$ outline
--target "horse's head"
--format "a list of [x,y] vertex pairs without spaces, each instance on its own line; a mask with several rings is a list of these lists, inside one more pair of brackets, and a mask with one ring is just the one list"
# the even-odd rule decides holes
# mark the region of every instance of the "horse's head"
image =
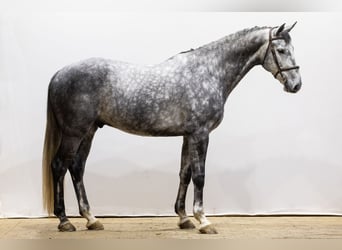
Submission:
[[294,49],[291,43],[291,38],[289,33],[296,23],[295,23],[290,27],[286,28],[284,24],[279,27],[271,28],[269,34],[268,41],[262,64],[265,69],[273,74],[273,76],[277,79],[284,85],[284,89],[286,92],[295,93],[299,91],[302,85],[301,81],[301,77],[299,73],[299,66],[296,65],[294,55]]

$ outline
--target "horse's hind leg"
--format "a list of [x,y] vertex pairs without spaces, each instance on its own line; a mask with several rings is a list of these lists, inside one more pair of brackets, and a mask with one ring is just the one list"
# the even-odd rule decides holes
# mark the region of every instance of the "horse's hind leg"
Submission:
[[103,230],[104,228],[102,224],[94,217],[90,211],[90,208],[85,189],[83,181],[83,177],[85,168],[85,164],[89,153],[93,137],[98,127],[93,127],[87,134],[83,139],[80,145],[76,155],[75,160],[69,168],[73,183],[78,202],[80,215],[84,217],[88,220],[87,227],[90,230]]
[[179,216],[179,220],[180,218],[178,225],[181,229],[190,229],[195,228],[195,226],[188,217],[186,213],[185,206],[186,195],[189,183],[190,183],[191,177],[191,168],[190,164],[191,164],[188,145],[188,138],[184,137],[183,141],[181,161],[181,167],[179,175],[180,179],[179,190],[178,188],[178,193],[175,205],[175,211]]
[[80,144],[81,139],[77,137],[71,137],[63,135],[58,151],[52,162],[52,170],[54,189],[54,214],[59,218],[60,222],[58,229],[61,231],[75,231],[76,229],[70,222],[67,217],[65,213],[64,194],[64,178],[68,168],[72,165],[78,148]]

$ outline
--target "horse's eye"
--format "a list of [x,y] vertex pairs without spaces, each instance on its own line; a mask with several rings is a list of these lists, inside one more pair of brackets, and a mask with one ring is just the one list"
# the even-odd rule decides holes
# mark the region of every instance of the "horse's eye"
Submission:
[[287,51],[283,48],[277,48],[278,53],[283,54],[287,53],[285,52]]

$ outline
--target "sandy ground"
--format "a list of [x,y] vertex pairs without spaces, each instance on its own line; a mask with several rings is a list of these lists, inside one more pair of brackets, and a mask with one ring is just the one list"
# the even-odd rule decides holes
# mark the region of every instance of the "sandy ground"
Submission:
[[0,239],[342,239],[342,217],[330,216],[302,216],[240,217],[234,216],[232,217],[210,217],[210,221],[214,224],[219,233],[215,235],[204,235],[199,233],[198,229],[184,230],[180,230],[177,226],[178,217],[156,217],[134,218],[100,218],[100,221],[104,224],[105,230],[101,231],[90,231],[85,228],[85,219],[81,218],[70,218],[71,222],[76,226],[77,232],[58,232],[57,228],[58,220],[54,218],[30,219],[0,219]]

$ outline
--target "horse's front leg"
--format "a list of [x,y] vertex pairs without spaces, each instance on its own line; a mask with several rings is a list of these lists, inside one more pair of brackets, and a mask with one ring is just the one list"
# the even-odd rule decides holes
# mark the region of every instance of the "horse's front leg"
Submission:
[[191,162],[192,179],[194,186],[194,200],[193,207],[194,217],[200,222],[200,226],[199,231],[206,234],[215,234],[217,233],[216,229],[212,226],[210,222],[206,217],[204,213],[203,204],[203,191],[205,179],[205,163],[209,139],[209,135],[201,135],[199,136],[191,136],[189,139],[189,150]]
[[178,193],[175,205],[175,211],[179,216],[179,221],[178,226],[182,229],[191,229],[195,228],[195,226],[188,217],[185,208],[185,203],[188,186],[190,182],[191,178],[191,168],[190,164],[191,164],[189,152],[189,147],[188,138],[184,135],[183,141],[181,161],[181,168],[179,174],[180,181],[179,186]]

